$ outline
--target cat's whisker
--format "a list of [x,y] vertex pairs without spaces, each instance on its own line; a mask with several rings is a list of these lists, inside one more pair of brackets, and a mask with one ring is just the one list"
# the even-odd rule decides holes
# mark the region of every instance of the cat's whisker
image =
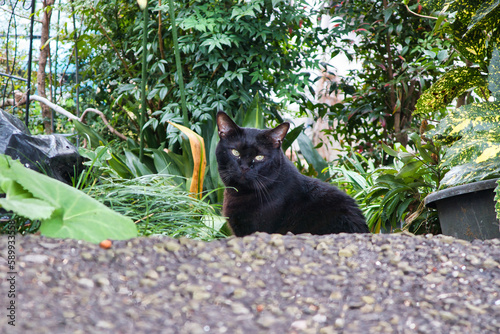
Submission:
[[256,187],[256,192],[262,205],[272,202],[272,198],[265,184],[258,178],[254,179]]

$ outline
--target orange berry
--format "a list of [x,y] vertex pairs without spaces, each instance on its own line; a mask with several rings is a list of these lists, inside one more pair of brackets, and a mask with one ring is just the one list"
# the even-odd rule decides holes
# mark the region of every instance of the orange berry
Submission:
[[110,249],[112,245],[112,242],[108,239],[101,241],[99,245],[101,248],[106,249]]

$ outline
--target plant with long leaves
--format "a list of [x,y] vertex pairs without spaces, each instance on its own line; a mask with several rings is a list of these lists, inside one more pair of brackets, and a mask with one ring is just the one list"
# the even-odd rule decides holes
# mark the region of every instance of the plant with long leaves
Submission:
[[372,232],[377,233],[381,231],[394,231],[404,229],[416,233],[439,233],[439,225],[437,211],[424,207],[424,199],[430,193],[438,189],[444,172],[439,166],[440,148],[430,140],[413,132],[409,137],[411,146],[406,148],[397,143],[393,148],[382,144],[383,151],[394,159],[393,165],[376,168],[372,162],[358,153],[346,157],[335,167],[331,167],[331,172],[334,176],[333,181],[348,192],[358,201]]
[[165,235],[176,238],[181,236],[208,241],[226,236],[227,232],[223,227],[226,219],[217,215],[213,206],[209,205],[206,200],[194,198],[191,193],[182,189],[175,180],[175,176],[164,174],[150,174],[139,177],[128,179],[116,177],[104,177],[95,185],[84,190],[92,197],[119,213],[132,219],[135,223],[140,235]]
[[[450,5],[437,1],[426,0],[422,3],[441,13],[435,29],[442,29],[452,36],[452,44],[465,61],[465,65],[443,75],[419,100],[417,107],[421,111],[446,107],[456,100],[456,109],[452,109],[446,118],[442,120],[436,130],[430,134],[448,148],[441,165],[452,169],[444,176],[442,186],[452,186],[500,176],[500,120],[497,113],[500,108],[500,29],[500,1],[481,2],[468,0],[453,1]],[[497,201],[497,216],[500,217],[500,205]]]

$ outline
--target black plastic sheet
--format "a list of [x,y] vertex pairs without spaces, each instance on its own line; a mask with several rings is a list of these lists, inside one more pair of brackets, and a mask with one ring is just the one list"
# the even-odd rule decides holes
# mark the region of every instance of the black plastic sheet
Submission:
[[27,167],[45,174],[68,184],[72,184],[72,180],[82,169],[82,158],[78,153],[77,149],[63,135],[31,135],[29,131],[21,120],[11,115],[0,109],[0,153],[8,155],[17,160],[18,159]]

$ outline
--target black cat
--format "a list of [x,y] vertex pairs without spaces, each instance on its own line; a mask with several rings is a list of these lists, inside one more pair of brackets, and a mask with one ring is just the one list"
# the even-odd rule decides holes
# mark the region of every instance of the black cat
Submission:
[[296,234],[302,233],[325,234],[345,232],[352,233],[364,233],[369,232],[365,219],[354,199],[330,184],[302,175],[284,154],[281,148],[282,142],[289,128],[289,123],[284,123],[271,130],[262,130],[251,128],[241,128],[234,123],[228,115],[218,111],[217,118],[218,131],[220,139],[216,151],[219,173],[224,183],[227,187],[224,194],[223,213],[228,219],[229,224],[235,236],[244,236],[258,231],[285,234],[289,232]]

